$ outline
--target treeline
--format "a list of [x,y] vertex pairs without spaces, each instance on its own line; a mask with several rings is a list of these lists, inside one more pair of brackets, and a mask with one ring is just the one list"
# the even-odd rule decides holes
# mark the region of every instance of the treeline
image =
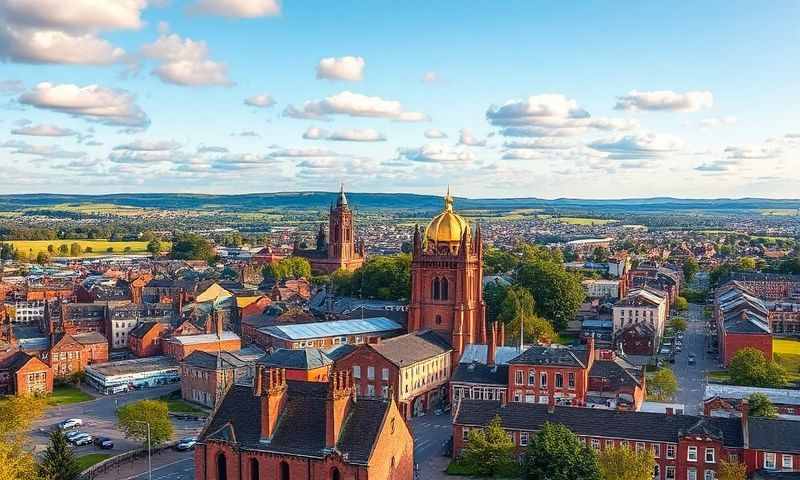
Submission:
[[121,241],[126,240],[130,241],[139,240],[150,241],[152,237],[146,239],[141,237],[148,232],[131,225],[125,225],[113,223],[107,226],[66,226],[62,228],[45,228],[10,225],[0,225],[0,240],[82,240],[107,239],[111,241]]
[[356,296],[386,300],[404,301],[410,299],[411,273],[410,275],[411,259],[410,254],[400,254],[396,255],[369,257],[365,264],[353,272],[338,270],[328,277],[319,280],[329,282],[337,295],[350,296]]

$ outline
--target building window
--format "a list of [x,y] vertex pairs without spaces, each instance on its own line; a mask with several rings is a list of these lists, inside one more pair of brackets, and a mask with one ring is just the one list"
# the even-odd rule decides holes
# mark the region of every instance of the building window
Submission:
[[441,299],[443,300],[447,300],[448,298],[448,281],[446,278],[442,278],[441,281]]
[[673,466],[666,466],[665,471],[665,480],[675,480],[675,467]]
[[254,458],[251,458],[250,463],[250,476],[251,480],[260,480],[259,464],[258,459]]
[[227,463],[225,455],[222,453],[217,454],[217,480],[227,480]]
[[375,371],[373,366],[368,366],[367,371],[367,379],[370,380],[374,380],[375,378]]
[[555,387],[558,388],[563,388],[563,374],[561,373],[556,373],[555,376]]
[[600,440],[595,438],[592,438],[591,441],[591,447],[595,450],[599,450],[600,448]]
[[669,459],[674,459],[675,457],[676,450],[676,446],[673,444],[668,444],[666,450],[666,458]]
[[687,460],[691,462],[696,462],[697,460],[697,454],[698,454],[696,446],[689,446],[687,450]]
[[782,456],[782,466],[783,470],[787,470],[789,471],[793,470],[793,456],[791,455],[786,455],[786,454]]
[[389,369],[387,368],[382,368],[382,380],[387,381],[389,380]]
[[645,444],[642,442],[636,442],[635,447],[635,449],[637,453],[642,452],[645,448]]
[[520,402],[521,400],[521,396],[519,392],[515,392],[514,395],[514,402]]
[[372,397],[376,396],[375,395],[375,388],[374,384],[371,384],[371,383],[367,385],[367,396]]
[[467,441],[468,439],[469,428],[462,428],[462,439],[463,441]]
[[433,280],[432,285],[432,296],[434,300],[438,300],[441,298],[440,287],[440,281],[438,277]]
[[573,372],[569,372],[568,375],[568,386],[570,389],[574,389],[575,387],[575,375]]
[[341,476],[339,471],[338,468],[334,467],[331,469],[330,480],[341,480]]
[[436,325],[441,325],[442,323],[442,319],[441,315],[436,314],[435,321]]
[[614,440],[607,439],[605,442],[605,448],[608,449],[613,448],[614,446]]
[[540,387],[545,388],[546,388],[548,383],[547,378],[547,374],[546,372],[542,372],[541,374],[540,381]]
[[389,387],[386,385],[384,385],[380,388],[382,388],[382,397],[386,399],[388,399],[389,391]]
[[688,468],[687,469],[687,477],[686,475],[687,480],[697,480],[697,472],[696,468],[692,467]]
[[764,456],[764,468],[767,469],[774,470],[776,467],[776,454],[774,453],[765,453]]
[[515,372],[515,384],[518,385],[524,385],[524,374],[523,372],[519,370]]
[[660,480],[660,466],[656,463],[654,466],[653,479],[656,480]]
[[354,366],[353,367],[353,378],[356,379],[360,379],[361,377],[361,371],[360,366],[356,365]]
[[660,444],[652,444],[652,447],[654,458],[659,458],[660,456]]
[[520,446],[528,446],[529,436],[528,432],[521,432],[520,435]]
[[715,449],[713,448],[706,448],[705,451],[705,462],[708,463],[715,463]]
[[732,463],[738,463],[738,454],[729,454],[729,462]]
[[530,386],[534,386],[536,381],[536,373],[534,370],[530,370],[528,374],[528,385]]
[[705,470],[704,475],[704,480],[715,480],[716,477],[715,472],[714,470]]

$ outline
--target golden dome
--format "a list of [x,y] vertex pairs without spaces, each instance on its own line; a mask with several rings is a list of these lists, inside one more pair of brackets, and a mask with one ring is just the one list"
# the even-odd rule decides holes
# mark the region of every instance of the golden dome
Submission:
[[425,231],[425,242],[432,242],[436,245],[443,243],[451,244],[460,242],[464,232],[469,230],[469,225],[466,219],[453,212],[453,200],[448,187],[448,191],[444,199],[445,208],[442,212],[432,219]]

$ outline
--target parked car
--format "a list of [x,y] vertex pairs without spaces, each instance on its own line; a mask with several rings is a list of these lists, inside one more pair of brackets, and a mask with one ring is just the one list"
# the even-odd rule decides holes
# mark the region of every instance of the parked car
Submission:
[[113,441],[107,437],[95,437],[93,442],[95,446],[101,449],[113,449],[114,445]]
[[79,436],[78,436],[72,440],[72,443],[76,446],[90,445],[93,441],[93,437],[90,435],[85,433]]
[[58,424],[58,427],[62,430],[67,430],[78,427],[83,425],[82,419],[78,418],[71,418],[65,420]]
[[87,435],[86,433],[78,430],[74,430],[65,434],[65,438],[69,441],[71,442],[75,439],[81,436]]
[[180,440],[175,446],[176,450],[182,451],[193,450],[198,440],[194,437],[187,437]]
[[696,361],[696,358],[694,354],[689,354],[688,359],[688,364],[690,365],[694,365]]

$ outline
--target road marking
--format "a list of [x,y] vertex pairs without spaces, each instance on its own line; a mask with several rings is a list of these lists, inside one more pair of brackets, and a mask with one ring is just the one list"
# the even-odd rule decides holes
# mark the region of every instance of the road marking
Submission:
[[[192,456],[156,467],[152,469],[153,472],[182,463],[188,461],[193,461],[194,457]],[[140,477],[147,475],[147,471],[141,473],[135,474],[120,480],[133,480]],[[160,477],[155,478],[163,478],[172,474],[171,473]]]

